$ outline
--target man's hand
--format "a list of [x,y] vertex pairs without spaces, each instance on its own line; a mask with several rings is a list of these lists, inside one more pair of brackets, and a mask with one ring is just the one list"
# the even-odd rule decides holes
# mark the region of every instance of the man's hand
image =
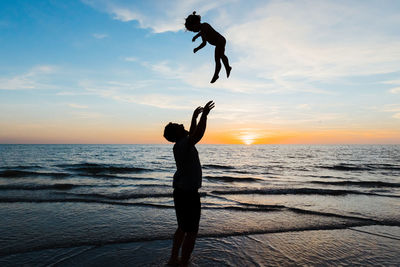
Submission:
[[215,107],[215,103],[213,101],[209,101],[204,107],[202,113],[203,111],[203,115],[206,115],[204,116],[208,115],[212,108],[213,109]]
[[200,106],[196,108],[193,113],[193,118],[197,118],[200,113],[203,112],[203,108]]
[[196,53],[199,49],[200,48],[194,48],[193,52]]
[[194,41],[196,40],[198,36],[197,35],[192,38],[192,42],[196,42]]

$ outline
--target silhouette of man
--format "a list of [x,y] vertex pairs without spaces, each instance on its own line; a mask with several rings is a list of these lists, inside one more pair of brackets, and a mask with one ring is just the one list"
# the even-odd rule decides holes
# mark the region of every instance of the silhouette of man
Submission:
[[[189,133],[182,124],[170,123],[165,127],[164,136],[168,141],[175,143],[173,150],[177,168],[173,180],[173,186],[174,190],[173,195],[178,227],[174,235],[172,251],[168,264],[173,265],[187,266],[196,241],[199,225],[201,209],[200,196],[197,190],[201,187],[202,179],[202,172],[197,150],[195,146],[202,138],[205,132],[206,127],[207,117],[210,111],[215,105],[213,101],[209,101],[204,107],[199,107],[194,110],[192,118]],[[182,246],[181,260],[178,261],[179,251]],[[197,123],[197,118],[201,112],[202,114],[198,124]]]

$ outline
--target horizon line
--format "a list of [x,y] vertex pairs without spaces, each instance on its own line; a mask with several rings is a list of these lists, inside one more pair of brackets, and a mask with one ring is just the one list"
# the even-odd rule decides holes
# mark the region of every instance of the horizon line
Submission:
[[[227,145],[248,146],[271,145],[400,145],[400,143],[264,143],[250,144],[228,143],[199,143],[195,145]],[[172,145],[175,143],[0,143],[0,145]]]

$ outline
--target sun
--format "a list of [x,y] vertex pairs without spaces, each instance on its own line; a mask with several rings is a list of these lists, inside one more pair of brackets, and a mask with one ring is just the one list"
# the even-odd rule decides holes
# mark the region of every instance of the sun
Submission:
[[243,134],[240,138],[244,144],[249,145],[253,144],[256,137],[254,134],[246,133],[247,134]]

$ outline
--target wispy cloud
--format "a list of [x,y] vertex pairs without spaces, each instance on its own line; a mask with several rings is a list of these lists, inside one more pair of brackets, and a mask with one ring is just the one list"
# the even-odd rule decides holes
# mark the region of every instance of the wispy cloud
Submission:
[[311,108],[310,104],[300,104],[295,108],[299,109],[304,110],[310,110]]
[[391,89],[390,90],[389,92],[393,94],[400,94],[400,87],[396,87]]
[[[345,77],[392,73],[400,70],[400,37],[393,36],[390,29],[394,29],[393,25],[400,22],[395,14],[382,17],[382,10],[388,7],[384,5],[374,8],[356,2],[348,3],[333,1],[312,1],[308,0],[290,1],[256,1],[252,4],[245,1],[202,1],[198,0],[182,1],[160,1],[154,0],[144,1],[140,4],[115,0],[105,1],[83,0],[83,2],[97,9],[110,14],[115,19],[122,21],[138,21],[140,28],[147,28],[156,33],[182,30],[184,18],[194,10],[201,14],[204,21],[209,22],[227,38],[227,54],[233,66],[232,76],[226,80],[222,69],[219,81],[211,86],[216,90],[236,93],[259,94],[281,94],[303,92],[315,94],[336,94],[320,87],[319,83],[333,83]],[[154,63],[140,63],[168,80],[178,80],[194,89],[209,88],[214,66],[209,64],[197,65],[173,62],[166,60]],[[125,61],[138,62],[136,57],[126,57]],[[398,93],[398,87],[391,89],[390,93]],[[373,27],[364,27],[375,21]]]
[[67,105],[69,106],[69,107],[77,109],[87,109],[88,107],[89,106],[82,105],[71,103]]
[[91,35],[93,36],[93,37],[97,39],[103,39],[108,37],[108,34],[95,33]]
[[131,21],[138,21],[140,28],[149,28],[155,33],[161,33],[169,31],[173,31],[175,32],[183,29],[184,18],[191,13],[192,13],[194,8],[202,14],[206,14],[209,11],[220,7],[231,2],[236,2],[233,0],[210,1],[198,0],[175,0],[165,1],[153,0],[141,1],[139,5],[137,2],[129,2],[117,0],[82,0],[84,3],[102,11],[111,14],[114,19],[126,22]]
[[159,93],[152,93],[137,89],[148,88],[149,86],[149,81],[136,81],[131,83],[127,82],[115,82],[117,81],[99,82],[86,80],[80,82],[80,87],[84,89],[87,93],[105,98],[111,99],[116,101],[140,104],[164,109],[191,109],[194,105],[192,101],[188,97],[182,96],[177,96],[166,93],[165,94]]
[[400,85],[400,80],[387,80],[389,81],[384,81],[381,83],[385,84],[396,85]]
[[361,6],[345,5],[331,1],[318,2],[312,1],[273,1],[246,14],[247,22],[240,24],[234,24],[226,30],[227,38],[235,51],[240,51],[240,57],[239,64],[243,65],[257,75],[274,79],[278,78],[286,80],[290,78],[300,77],[309,82],[323,80],[325,81],[345,76],[374,74],[394,72],[400,70],[400,38],[394,38],[390,35],[385,35],[385,27],[391,24],[378,24],[378,29],[365,27],[370,21],[379,20],[379,15],[373,10],[366,10]]
[[130,62],[137,62],[138,60],[138,58],[134,57],[125,57],[124,60]]
[[[366,75],[393,72],[400,70],[400,38],[390,34],[390,29],[394,29],[393,25],[400,22],[396,14],[383,16],[380,9],[389,8],[384,5],[375,8],[358,2],[346,3],[334,1],[260,1],[256,4],[249,4],[245,1],[202,1],[198,0],[182,1],[177,0],[169,1],[150,0],[137,4],[117,0],[105,1],[82,0],[86,4],[110,14],[116,19],[123,21],[138,21],[141,28],[148,28],[156,33],[183,30],[183,19],[195,9],[210,22],[219,22],[217,29],[227,37],[229,47],[238,54],[239,60],[235,65],[240,65],[255,77],[285,80],[288,84],[291,78],[302,77],[307,82],[335,79],[339,77],[355,75]],[[373,27],[364,27],[375,21]]]
[[34,67],[30,70],[28,72],[10,77],[4,77],[0,78],[0,90],[23,90],[42,89],[46,89],[50,87],[47,80],[48,76],[56,71],[56,67],[47,65],[40,65]]
[[[243,73],[239,73],[238,77],[230,77],[228,80],[224,75],[225,70],[221,68],[220,77],[217,83],[211,85],[214,89],[230,92],[252,94],[278,94],[294,92],[305,92],[317,94],[332,94],[329,92],[302,81],[293,81],[287,80],[277,77],[274,79],[252,78],[248,78],[248,75],[243,75]],[[203,89],[210,87],[210,82],[214,68],[207,64],[205,64],[194,67],[184,64],[178,64],[174,62],[166,61],[162,61],[152,64],[148,63],[144,63],[143,66],[148,68],[167,79],[176,79],[193,88]]]
[[388,104],[383,107],[383,111],[386,112],[392,113],[392,117],[396,119],[400,119],[400,105],[398,104]]

